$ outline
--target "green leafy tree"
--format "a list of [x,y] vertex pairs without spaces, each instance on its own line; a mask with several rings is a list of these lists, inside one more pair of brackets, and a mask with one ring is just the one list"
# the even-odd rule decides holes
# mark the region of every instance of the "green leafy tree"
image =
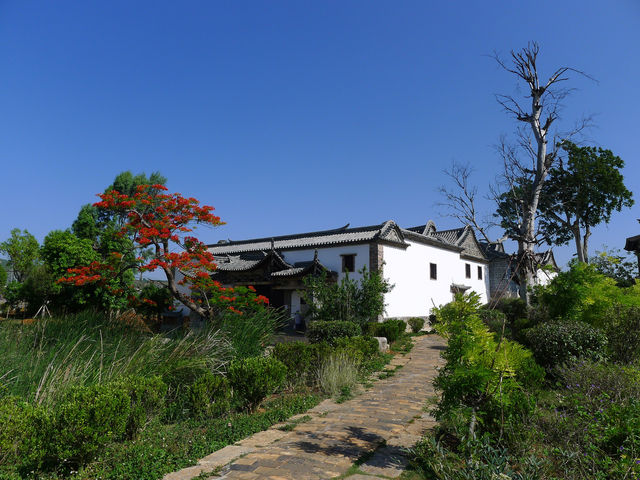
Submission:
[[48,275],[51,287],[47,292],[54,308],[76,310],[89,306],[98,294],[95,286],[90,286],[80,289],[57,283],[55,280],[65,275],[68,269],[88,265],[100,259],[90,240],[79,238],[69,231],[54,230],[45,237],[41,251],[41,256]]
[[17,282],[22,283],[26,278],[33,267],[38,264],[39,258],[39,245],[37,239],[26,230],[16,229],[12,229],[10,238],[0,244],[0,253],[6,254],[9,258],[9,265]]
[[170,291],[166,286],[153,283],[149,283],[142,288],[139,295],[140,306],[135,309],[149,318],[159,318],[162,313],[172,308],[174,300],[173,296]]
[[575,241],[577,257],[580,262],[588,262],[588,243],[593,227],[610,221],[612,213],[633,205],[632,193],[625,187],[621,170],[624,166],[623,160],[606,149],[585,146],[581,148],[568,140],[560,144],[566,155],[566,159],[562,158],[549,170],[549,177],[545,183],[542,192],[540,204],[540,228],[545,234],[545,238],[548,243],[559,245],[566,244],[571,238]]
[[635,280],[637,265],[634,257],[633,261],[628,255],[622,253],[619,249],[605,250],[601,251],[596,251],[596,255],[589,257],[589,263],[595,266],[596,270],[600,273],[610,278],[614,279],[619,287],[629,287],[635,284]]
[[[102,262],[107,261],[114,252],[122,256],[121,266],[118,270],[118,274],[110,283],[115,282],[122,298],[131,297],[135,294],[133,284],[135,277],[134,268],[137,264],[137,257],[147,258],[149,254],[147,249],[136,247],[133,239],[130,235],[123,234],[122,227],[128,220],[122,214],[103,207],[87,204],[82,207],[76,219],[72,225],[72,232],[80,239],[89,240]],[[115,191],[133,198],[139,185],[165,184],[167,179],[157,171],[148,176],[144,173],[135,175],[128,170],[117,175],[112,184],[105,189],[105,193]],[[107,306],[118,308],[124,301],[117,301],[113,295],[109,295],[105,293],[103,303]]]
[[310,276],[303,279],[306,289],[300,292],[303,298],[309,307],[309,314],[313,320],[351,321],[362,325],[375,320],[384,313],[384,294],[391,290],[392,286],[384,279],[379,271],[370,272],[365,268],[357,272],[361,274],[361,281],[350,278],[347,273],[340,282],[330,282],[326,275]]
[[2,294],[3,293],[7,283],[8,274],[6,270],[2,264],[0,264],[0,294]]

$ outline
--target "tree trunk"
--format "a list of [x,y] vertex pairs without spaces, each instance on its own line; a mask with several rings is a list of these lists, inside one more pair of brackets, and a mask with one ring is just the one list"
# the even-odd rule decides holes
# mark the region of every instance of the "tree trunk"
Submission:
[[580,229],[577,221],[572,225],[572,230],[576,246],[576,251],[578,262],[585,263],[584,249],[582,241]]
[[583,239],[583,255],[585,263],[589,263],[588,252],[588,244],[589,238],[591,235],[590,225],[586,225],[585,229],[585,233]]

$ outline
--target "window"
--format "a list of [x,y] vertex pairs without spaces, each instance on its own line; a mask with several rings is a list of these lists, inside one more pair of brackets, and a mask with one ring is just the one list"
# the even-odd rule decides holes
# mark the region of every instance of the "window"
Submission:
[[471,265],[467,263],[466,265],[465,263],[465,274],[466,278],[471,278]]
[[437,265],[433,263],[430,263],[430,279],[435,280],[437,279]]
[[354,272],[355,270],[355,254],[344,254],[346,255],[341,255],[342,259],[342,272]]
[[477,267],[477,271],[478,279],[482,280],[481,279],[483,278],[483,268],[480,266]]

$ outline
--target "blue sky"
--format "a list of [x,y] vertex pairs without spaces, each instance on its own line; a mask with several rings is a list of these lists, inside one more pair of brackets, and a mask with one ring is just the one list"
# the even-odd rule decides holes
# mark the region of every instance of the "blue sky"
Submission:
[[[455,161],[475,164],[475,181],[483,192],[501,166],[493,148],[502,134],[511,134],[516,124],[499,109],[494,93],[518,93],[515,80],[487,56],[496,51],[505,55],[534,39],[541,44],[539,67],[544,76],[562,64],[582,69],[597,79],[598,83],[574,76],[569,85],[578,89],[566,101],[561,125],[569,126],[582,115],[594,115],[596,127],[587,133],[591,143],[609,148],[626,161],[625,181],[640,203],[639,147],[640,3],[635,0],[597,1],[538,1],[534,6],[520,2],[330,1],[305,2],[295,1],[58,1],[0,0],[0,239],[6,239],[12,227],[26,228],[41,241],[50,230],[69,228],[81,205],[92,202],[120,171],[160,172],[168,178],[168,188],[214,206],[227,226],[197,232],[204,241],[275,235],[351,225],[369,225],[392,219],[404,226],[423,224],[431,217],[441,229],[458,226],[437,204],[437,187],[447,181],[441,171]],[[640,205],[616,215],[610,225],[597,227],[590,245],[622,247],[625,237],[640,233]],[[570,247],[555,249],[564,264],[573,253]]]

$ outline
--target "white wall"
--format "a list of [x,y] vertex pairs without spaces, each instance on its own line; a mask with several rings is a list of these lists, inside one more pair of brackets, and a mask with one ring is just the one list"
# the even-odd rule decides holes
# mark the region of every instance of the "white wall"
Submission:
[[[333,271],[338,272],[339,276],[338,281],[342,280],[345,274],[342,271],[342,259],[341,255],[355,254],[355,272],[349,274],[349,278],[360,280],[361,275],[356,273],[365,266],[370,270],[369,261],[369,244],[362,245],[342,246],[336,247],[318,248],[318,259],[324,266]],[[282,255],[287,262],[294,265],[296,262],[309,261],[313,260],[315,249],[309,249],[307,250],[299,250],[283,251]]]
[[[470,286],[472,290],[479,294],[483,302],[487,301],[489,287],[488,267],[483,263],[460,258],[460,253],[415,242],[409,241],[410,246],[405,250],[383,245],[384,276],[395,287],[385,296],[386,310],[385,317],[427,316],[434,306],[444,305],[452,300],[451,285],[456,284]],[[430,263],[437,264],[437,280],[430,279]],[[471,264],[471,278],[465,278],[465,263]],[[477,266],[481,266],[483,270],[482,280],[477,278]]]

